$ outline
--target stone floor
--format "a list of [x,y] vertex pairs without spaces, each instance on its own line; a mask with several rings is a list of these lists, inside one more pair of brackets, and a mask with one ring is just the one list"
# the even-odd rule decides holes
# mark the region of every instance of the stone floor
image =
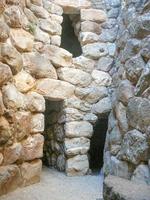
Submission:
[[91,175],[80,177],[68,177],[64,174],[54,170],[44,167],[41,178],[41,182],[37,184],[16,190],[16,191],[7,195],[0,197],[1,200],[101,200],[102,196],[102,185],[103,179],[102,175]]

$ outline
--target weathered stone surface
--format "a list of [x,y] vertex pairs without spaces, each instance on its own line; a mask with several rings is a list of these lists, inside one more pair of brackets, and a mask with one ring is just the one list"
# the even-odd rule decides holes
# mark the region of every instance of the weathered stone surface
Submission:
[[26,109],[26,104],[27,104],[25,96],[17,90],[17,89],[13,84],[9,84],[5,86],[3,86],[2,91],[3,96],[4,104],[7,108],[11,108],[16,110],[17,109],[19,108]]
[[21,182],[21,178],[19,169],[17,165],[10,165],[6,166],[1,166],[0,169],[0,178],[1,176],[0,185],[0,195],[5,194],[14,190],[20,186]]
[[93,43],[99,41],[99,36],[97,34],[90,32],[81,32],[79,36],[79,39],[82,45],[87,45],[85,44]]
[[64,142],[65,148],[65,152],[67,156],[71,156],[81,154],[86,154],[90,147],[90,140],[86,138],[82,137],[78,138],[68,139],[66,138]]
[[45,56],[48,56],[52,63],[57,67],[70,67],[72,64],[72,54],[67,51],[66,50],[53,45],[49,45],[45,47],[45,51],[43,52],[47,55]]
[[14,132],[16,137],[19,141],[23,139],[25,137],[29,135],[31,131],[31,116],[30,112],[22,111],[17,111],[19,112],[15,112],[13,116],[13,124]]
[[6,83],[10,80],[12,79],[12,73],[8,65],[6,65],[2,63],[0,63],[0,86],[1,86]]
[[11,29],[10,33],[10,37],[13,45],[15,46],[18,51],[23,52],[27,52],[32,51],[33,47],[33,44],[34,38],[29,32],[25,31],[22,29]]
[[0,116],[3,115],[6,109],[3,102],[2,93],[0,89]]
[[42,161],[38,159],[39,160],[35,160],[29,163],[28,162],[24,162],[21,166],[20,169],[21,175],[23,179],[23,181],[22,186],[26,186],[36,183],[40,181],[40,176],[42,169]]
[[36,92],[42,95],[46,98],[50,100],[64,100],[64,99],[72,97],[74,94],[75,87],[69,83],[63,81],[50,79],[45,79],[37,81],[36,87],[35,90]]
[[111,102],[109,97],[106,97],[102,99],[97,103],[92,105],[92,112],[95,114],[101,115],[109,113],[111,110]]
[[31,0],[31,4],[32,3],[35,5],[39,6],[43,6],[43,4],[42,0]]
[[49,61],[49,60],[40,54],[36,52],[31,52],[33,53],[27,53],[23,54],[23,61],[24,69],[32,75],[37,78],[50,78],[57,79],[57,74],[55,69]]
[[45,131],[44,130],[44,115],[42,114],[34,114],[33,116],[32,114],[31,125],[31,132],[33,133],[37,133]]
[[129,179],[131,174],[130,175],[130,170],[127,163],[123,161],[118,160],[116,157],[112,156],[111,157],[111,161],[112,175],[118,176],[122,178]]
[[81,21],[92,21],[100,23],[106,21],[107,17],[105,12],[101,10],[96,9],[92,9],[93,8],[89,9],[82,9],[81,12]]
[[135,98],[131,98],[129,101],[127,109],[127,114],[128,122],[130,127],[135,128],[143,132],[145,132],[147,128],[150,124],[150,111],[149,113],[150,107],[150,101],[147,99],[139,97],[133,97]]
[[65,171],[66,163],[66,161],[65,156],[60,154],[57,159],[57,169],[60,171]]
[[97,70],[93,70],[92,75],[93,80],[94,78],[94,82],[100,86],[110,86],[112,81],[112,80],[111,76],[107,73],[102,71]]
[[0,42],[4,42],[8,39],[10,32],[9,27],[6,25],[8,24],[6,24],[2,21],[0,21]]
[[110,132],[108,136],[109,137],[109,141],[111,145],[111,149],[111,151],[113,147],[112,146],[115,145],[120,145],[121,143],[121,134],[118,126],[116,124]]
[[43,96],[35,92],[29,92],[27,95],[28,103],[27,108],[28,106],[28,109],[32,112],[44,112],[45,110],[45,100]]
[[90,74],[87,73],[79,69],[70,68],[64,67],[65,68],[61,68],[57,70],[58,75],[59,79],[70,83],[74,85],[76,85],[80,87],[84,87],[88,86],[91,82],[91,78]]
[[91,124],[89,122],[83,121],[73,121],[75,122],[70,122],[65,124],[65,135],[70,138],[77,137],[89,137],[89,138],[91,137],[93,132],[93,128]]
[[55,4],[48,1],[44,1],[43,4],[44,2],[44,8],[49,12],[53,14],[60,15],[60,17],[63,13],[63,10],[61,6]]
[[150,191],[150,187],[145,185],[133,183],[132,181],[126,180],[126,179],[114,176],[107,176],[104,182],[104,199],[107,200],[111,199],[120,200],[130,200],[128,199],[137,200],[143,200],[143,197],[145,200],[149,200],[150,196],[149,189]]
[[68,176],[71,176],[84,175],[88,172],[89,166],[88,159],[87,155],[78,155],[74,157],[67,160],[66,165],[66,172]]
[[29,91],[31,89],[32,89],[35,83],[35,79],[28,73],[26,71],[22,70],[22,71],[18,73],[18,74],[13,77],[14,82],[17,89],[21,92],[25,93]]
[[36,134],[32,136],[30,136],[25,140],[22,142],[23,151],[23,155],[22,156],[23,160],[28,161],[33,160],[37,158],[41,158],[43,155],[43,147],[44,139],[42,135],[40,134]]
[[98,59],[103,56],[106,56],[108,54],[108,50],[106,44],[102,43],[91,43],[93,44],[88,44],[84,46],[83,45],[82,51],[83,49],[83,55],[88,57],[92,59]]
[[3,162],[3,155],[4,154],[0,153],[0,166]]
[[74,64],[75,68],[80,69],[84,71],[89,72],[91,73],[93,70],[95,65],[95,61],[94,61],[91,59],[89,59],[83,56],[78,56],[80,57],[73,58],[73,66]]
[[55,36],[51,36],[51,44],[59,47],[61,44],[61,37],[58,35],[53,35]]
[[148,158],[148,145],[145,134],[143,134],[140,132],[134,129],[134,130],[127,132],[124,137],[122,143],[120,156],[121,156],[123,160],[125,160],[129,162],[137,165],[140,161],[146,161]]
[[39,23],[39,27],[44,31],[52,35],[61,35],[62,28],[60,24],[56,21],[48,19],[46,20],[41,19]]
[[41,30],[40,28],[36,27],[34,34],[35,40],[40,41],[38,42],[48,43],[49,45],[50,42],[50,38],[49,34]]
[[93,124],[95,124],[98,118],[95,114],[91,113],[87,113],[83,118],[84,121],[87,121]]
[[16,161],[20,159],[22,151],[22,147],[20,143],[15,143],[11,146],[7,147],[4,148],[4,155],[3,153],[4,157],[4,165],[7,165],[15,163]]
[[112,68],[113,60],[112,58],[108,57],[103,57],[101,58],[100,58],[97,64],[96,69],[107,72]]
[[80,11],[80,9],[85,8],[89,8],[91,6],[91,2],[88,0],[84,0],[80,1],[72,0],[71,2],[68,0],[53,0],[53,2],[61,6],[62,7],[65,14],[78,14]]
[[8,122],[4,117],[0,117],[0,145],[3,145],[4,144],[11,138],[12,134],[10,126]]
[[0,3],[0,14],[2,14],[4,12],[5,8],[5,0],[1,0]]
[[44,18],[45,19],[49,17],[49,14],[43,7],[32,4],[31,3],[30,9],[35,15],[36,17],[40,18]]
[[79,98],[84,100],[87,101],[87,102],[92,104],[97,102],[99,100],[107,96],[108,96],[108,92],[107,88],[102,86],[103,87],[96,87],[80,88],[76,88],[75,93],[78,98],[79,96]]
[[85,21],[81,22],[81,31],[84,32],[90,32],[98,34],[100,34],[102,30],[98,23],[90,21]]
[[146,184],[150,185],[150,171],[148,165],[142,164],[140,164],[135,170],[133,173],[133,174],[131,178],[132,181],[136,183]]
[[113,28],[109,29],[103,29],[103,30],[99,37],[99,41],[104,42],[115,42],[117,36],[118,30],[118,25],[114,26]]
[[23,63],[21,55],[14,47],[8,44],[4,43],[0,45],[0,47],[1,51],[0,56],[2,60],[2,62],[3,62],[9,65],[11,69],[13,74],[17,74],[20,70],[21,72],[22,66],[23,68]]
[[27,18],[31,24],[29,26],[30,28],[33,27],[32,23],[35,24],[37,24],[38,20],[31,10],[25,7],[24,10],[24,12]]

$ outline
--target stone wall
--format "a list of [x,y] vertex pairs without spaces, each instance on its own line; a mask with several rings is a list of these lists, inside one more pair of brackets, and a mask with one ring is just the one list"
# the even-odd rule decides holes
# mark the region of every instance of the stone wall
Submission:
[[[50,164],[61,170],[65,170],[68,175],[83,175],[87,174],[89,169],[88,152],[90,145],[90,141],[93,131],[93,125],[99,117],[106,115],[110,112],[111,108],[110,95],[111,91],[109,88],[112,82],[111,74],[112,66],[115,50],[115,42],[116,33],[112,36],[104,34],[114,26],[115,20],[107,17],[106,10],[101,10],[93,9],[90,2],[86,0],[80,1],[73,0],[70,5],[70,1],[56,0],[51,1],[47,0],[2,0],[0,3],[0,119],[0,177],[0,194],[3,194],[22,186],[32,184],[40,180],[40,174],[42,166],[41,158],[43,157],[43,144],[44,146],[44,159],[53,161],[55,162]],[[73,58],[71,53],[64,49],[60,48],[62,27],[61,26],[63,19],[62,14],[68,14],[72,21],[75,31],[79,38],[80,43],[82,47],[82,56]],[[51,133],[56,140],[52,140],[50,132],[44,131],[44,122],[45,100],[56,103],[61,100],[62,105],[60,115],[56,122],[56,132]],[[59,141],[59,126],[63,122],[64,134],[62,141]],[[71,18],[73,14],[79,15],[80,19],[79,22]],[[50,112],[50,124],[56,119],[52,117]],[[54,160],[54,153],[57,155]]]
[[109,117],[109,126],[107,135],[107,139],[105,147],[105,165],[104,167],[105,175],[111,174],[117,176],[139,183],[146,184],[150,184],[150,111],[150,60],[150,19],[150,1],[130,0],[122,1],[122,8],[118,19],[119,29],[116,44],[116,50],[114,68],[114,73],[112,73],[114,90],[112,97],[112,110]]

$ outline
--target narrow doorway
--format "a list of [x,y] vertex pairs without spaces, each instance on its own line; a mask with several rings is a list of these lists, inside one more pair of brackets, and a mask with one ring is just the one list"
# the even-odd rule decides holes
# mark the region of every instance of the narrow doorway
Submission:
[[94,174],[96,172],[100,172],[100,171],[103,166],[103,155],[105,142],[106,134],[108,126],[108,118],[99,118],[96,123],[94,127],[94,130],[93,135],[91,139],[90,145],[89,156],[89,162],[90,168]]

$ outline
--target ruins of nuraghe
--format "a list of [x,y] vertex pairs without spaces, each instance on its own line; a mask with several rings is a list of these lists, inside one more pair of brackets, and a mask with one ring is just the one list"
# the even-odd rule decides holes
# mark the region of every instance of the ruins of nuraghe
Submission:
[[[0,0],[0,196],[13,191],[20,187],[24,187],[39,182],[42,169],[42,165],[57,169],[68,176],[81,176],[90,174],[96,169],[103,169],[104,177],[104,200],[150,200],[150,194],[150,0],[144,0],[15,0]],[[137,191],[132,195],[132,189]]]

